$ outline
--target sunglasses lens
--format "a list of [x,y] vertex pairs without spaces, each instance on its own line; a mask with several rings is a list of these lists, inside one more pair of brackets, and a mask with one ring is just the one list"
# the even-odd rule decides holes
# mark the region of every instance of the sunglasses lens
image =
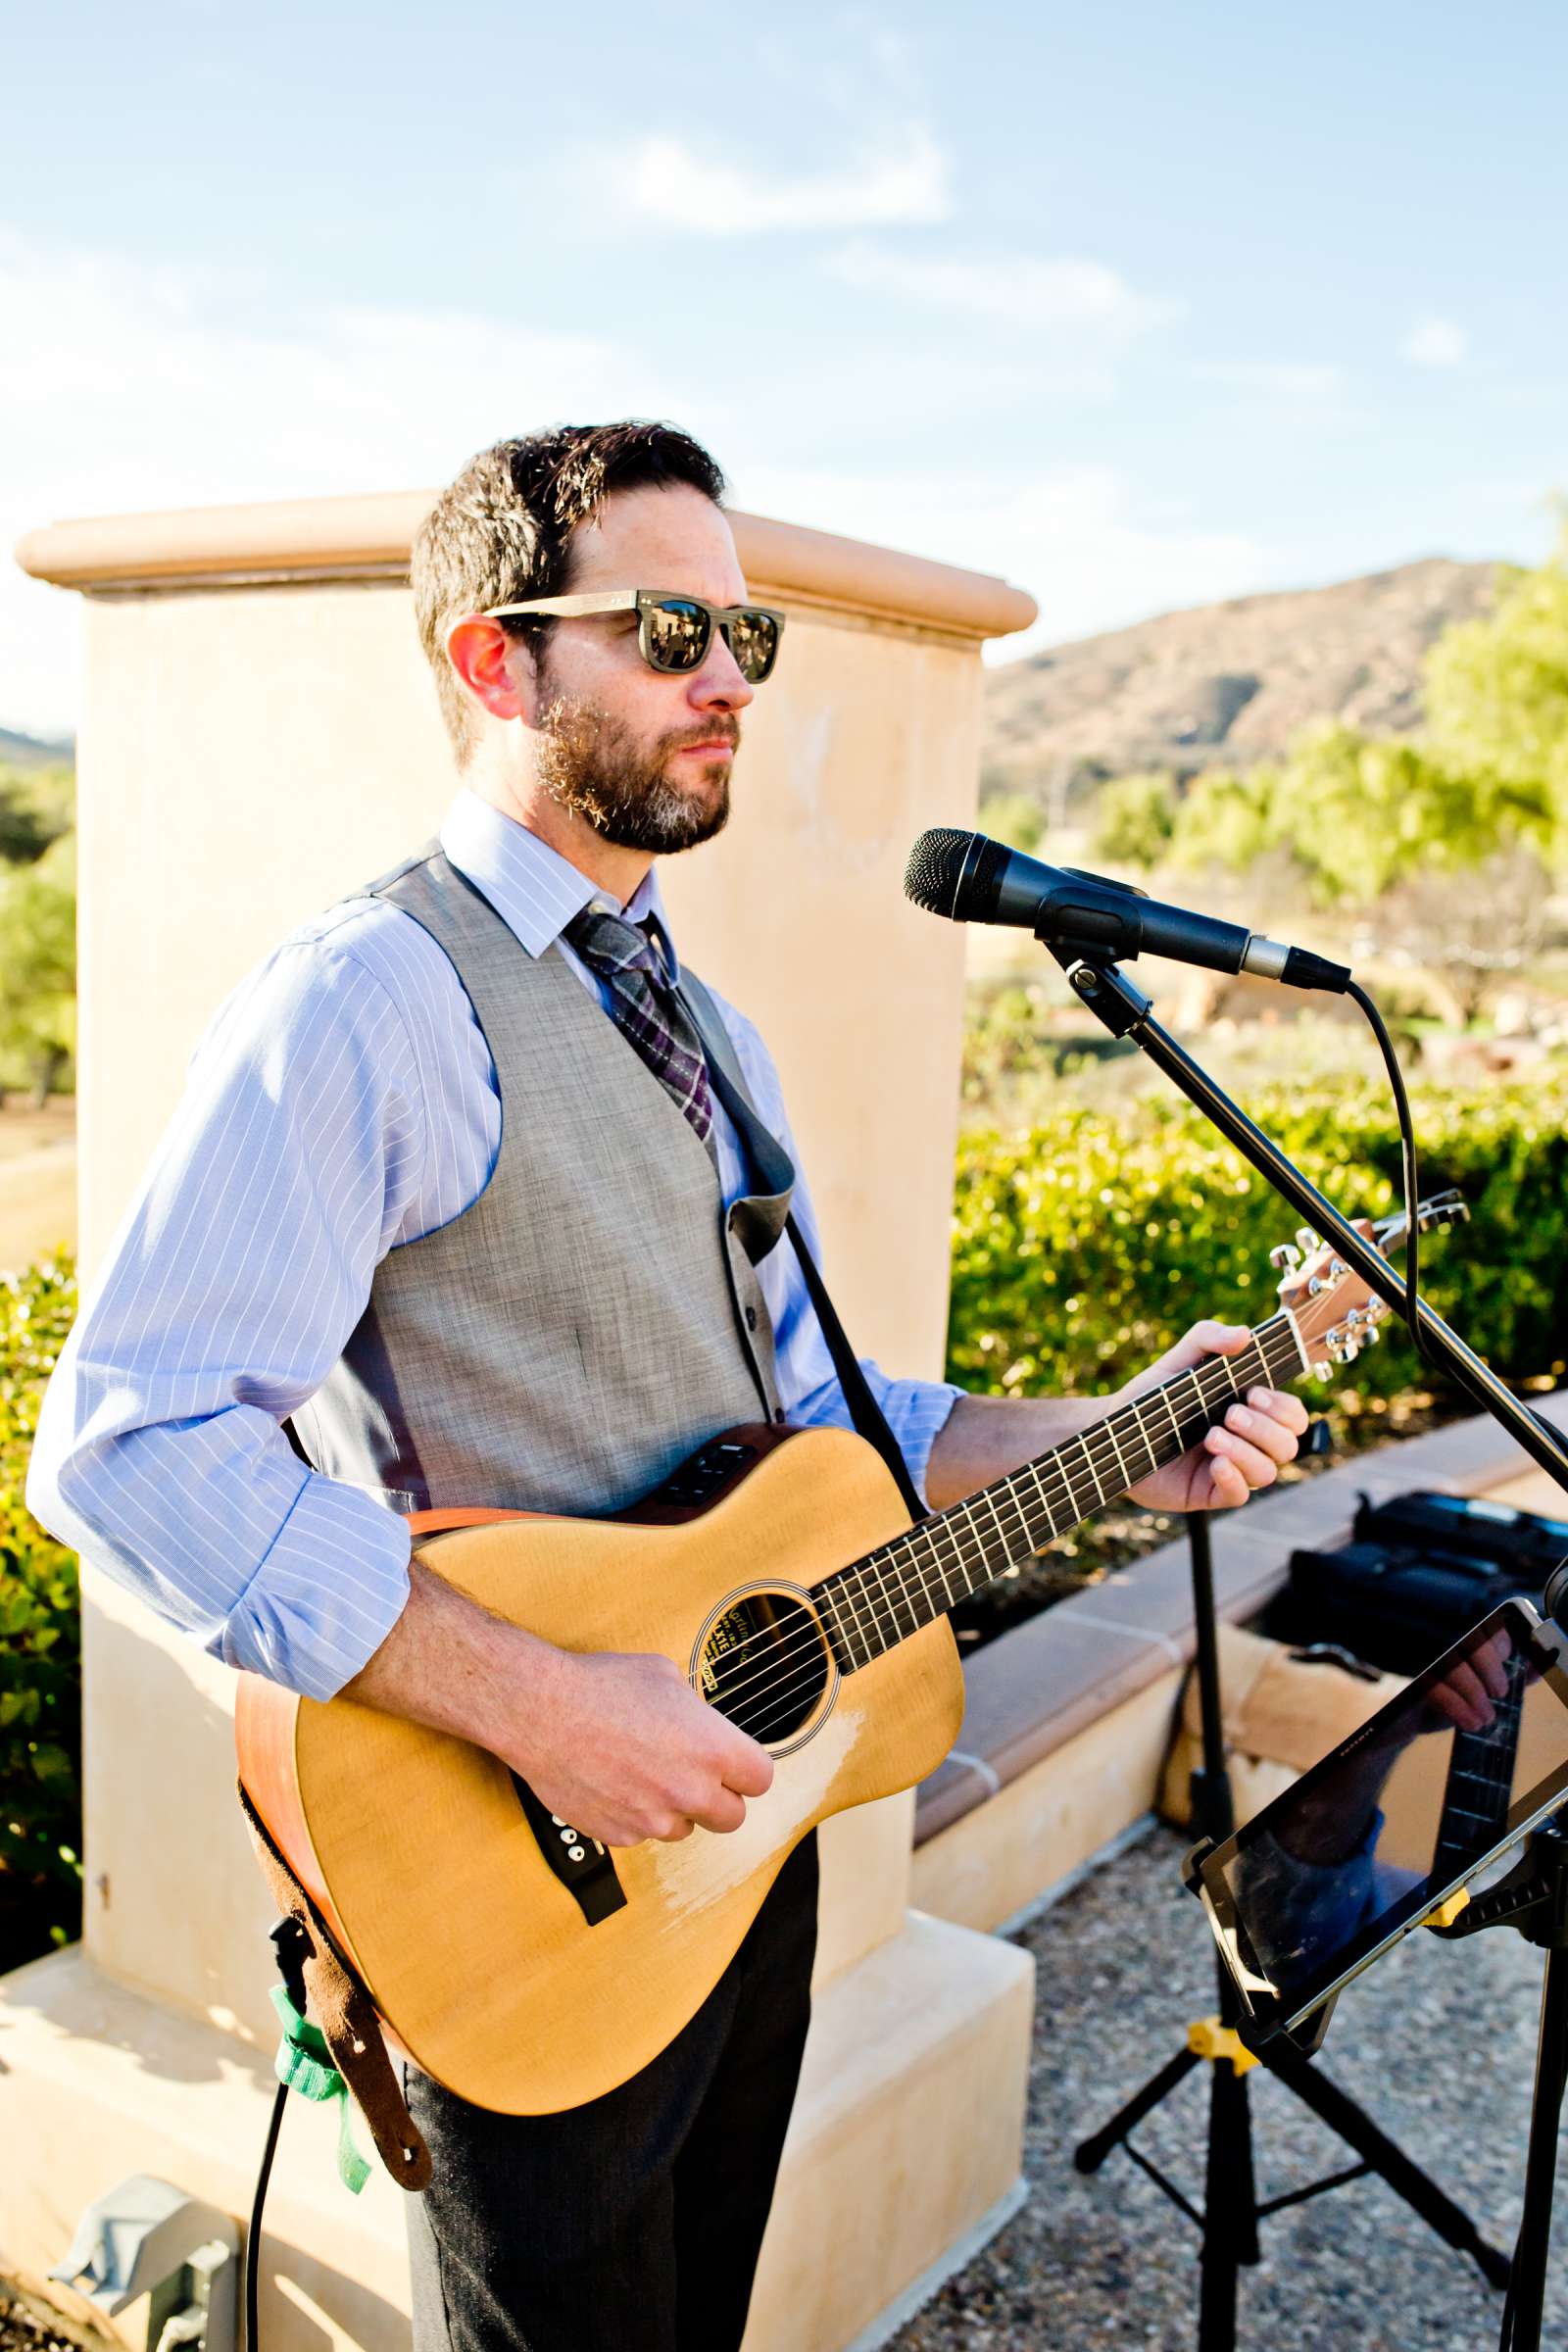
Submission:
[[759,683],[769,674],[776,655],[778,638],[777,625],[772,615],[760,610],[745,609],[737,612],[727,633],[737,666],[749,683]]
[[703,606],[681,599],[670,598],[644,609],[645,643],[654,667],[666,672],[684,672],[698,668],[707,651],[710,630],[709,615]]

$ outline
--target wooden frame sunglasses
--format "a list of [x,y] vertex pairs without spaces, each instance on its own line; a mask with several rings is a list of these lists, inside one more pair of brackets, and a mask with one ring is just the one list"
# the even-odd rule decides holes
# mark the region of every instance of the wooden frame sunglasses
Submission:
[[638,651],[651,668],[667,675],[693,672],[706,657],[716,625],[747,683],[759,684],[771,675],[786,616],[780,612],[756,606],[718,607],[704,599],[674,592],[626,589],[561,596],[506,605],[486,611],[484,617],[567,617],[635,611],[638,616]]

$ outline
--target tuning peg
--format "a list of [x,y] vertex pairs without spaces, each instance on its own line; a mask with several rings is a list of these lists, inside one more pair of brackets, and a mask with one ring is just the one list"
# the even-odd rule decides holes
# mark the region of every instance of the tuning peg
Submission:
[[1303,1226],[1298,1230],[1295,1239],[1296,1246],[1303,1255],[1311,1255],[1321,1247],[1320,1238],[1309,1228]]
[[1289,1276],[1298,1270],[1301,1262],[1301,1252],[1294,1243],[1283,1243],[1272,1248],[1269,1252],[1269,1260],[1272,1267],[1283,1275]]

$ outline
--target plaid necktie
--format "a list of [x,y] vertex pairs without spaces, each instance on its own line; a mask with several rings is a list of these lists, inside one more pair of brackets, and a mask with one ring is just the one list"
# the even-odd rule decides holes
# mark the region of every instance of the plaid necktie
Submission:
[[648,936],[623,918],[585,907],[565,925],[563,937],[589,968],[610,985],[614,1022],[680,1108],[716,1164],[716,1146],[712,1139],[712,1099],[702,1044],[689,1012],[670,983]]

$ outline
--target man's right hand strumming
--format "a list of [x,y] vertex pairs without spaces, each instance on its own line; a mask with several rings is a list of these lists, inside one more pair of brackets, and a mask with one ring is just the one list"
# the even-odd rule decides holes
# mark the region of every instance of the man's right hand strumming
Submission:
[[661,1655],[574,1654],[543,1642],[465,1597],[416,1559],[410,1563],[410,1599],[394,1629],[341,1695],[476,1741],[521,1776],[546,1806],[608,1846],[684,1838],[695,1826],[727,1834],[743,1825],[747,1798],[765,1793],[774,1766],[768,1752],[698,1697],[672,1661]]

